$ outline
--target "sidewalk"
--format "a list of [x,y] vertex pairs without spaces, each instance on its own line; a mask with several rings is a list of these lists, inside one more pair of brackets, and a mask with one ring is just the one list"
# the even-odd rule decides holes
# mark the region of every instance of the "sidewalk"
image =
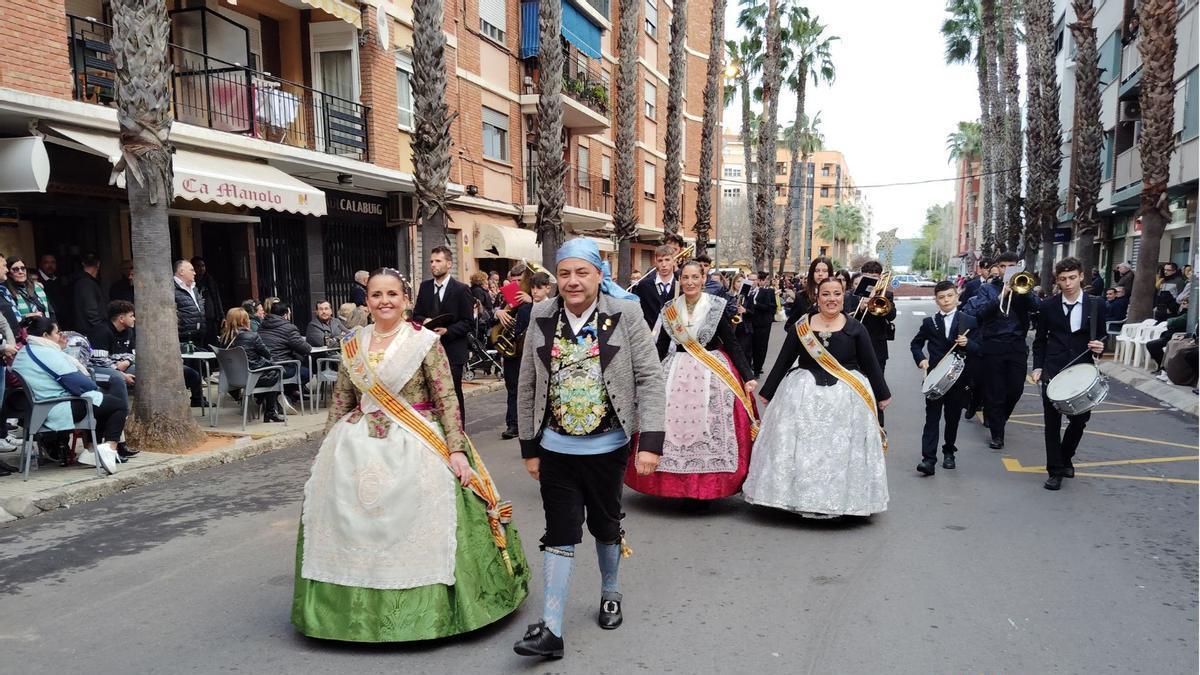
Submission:
[[1113,360],[1100,361],[1100,368],[1102,373],[1160,401],[1193,416],[1200,414],[1200,396],[1194,393],[1191,387],[1183,386],[1160,380],[1148,371],[1140,368],[1134,368]]
[[[327,409],[321,408],[314,413],[302,415],[288,414],[288,424],[249,422],[244,432],[241,428],[241,409],[227,398],[222,404],[219,427],[209,427],[209,416],[201,417],[199,408],[193,411],[202,429],[210,436],[206,442],[185,454],[171,454],[142,452],[120,466],[116,474],[102,478],[97,476],[94,467],[78,465],[64,468],[46,462],[30,473],[29,481],[24,481],[18,473],[0,479],[0,523],[33,516],[47,511],[101,498],[134,487],[169,479],[182,474],[243,459],[318,438],[322,435],[327,417]],[[479,378],[471,382],[464,382],[464,397],[472,397],[503,388],[503,381],[491,378]],[[13,467],[20,465],[16,451],[0,454],[0,459]]]

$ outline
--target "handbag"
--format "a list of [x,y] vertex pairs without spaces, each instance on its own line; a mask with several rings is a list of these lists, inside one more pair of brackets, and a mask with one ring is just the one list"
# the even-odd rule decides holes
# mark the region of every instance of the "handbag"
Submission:
[[36,355],[34,349],[28,346],[25,350],[36,365],[48,374],[72,396],[80,396],[86,392],[99,390],[98,385],[88,376],[76,370],[65,374],[58,374],[44,364]]

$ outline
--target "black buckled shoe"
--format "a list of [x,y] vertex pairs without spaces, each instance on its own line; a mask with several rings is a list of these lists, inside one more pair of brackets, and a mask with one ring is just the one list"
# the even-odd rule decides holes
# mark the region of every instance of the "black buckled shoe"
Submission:
[[988,444],[989,448],[994,449],[1003,449],[1004,445],[1004,441],[1002,437],[998,437],[993,435],[990,440]]
[[134,449],[128,448],[124,442],[119,442],[117,446],[117,452],[120,458],[125,459],[138,455],[141,451]]
[[936,470],[935,467],[936,461],[928,459],[924,459],[917,465],[917,471],[926,476],[930,476],[934,475]]
[[522,639],[515,643],[513,648],[515,653],[524,656],[538,656],[553,659],[562,658],[564,653],[564,643],[562,638],[555,635],[545,626],[544,621],[529,625],[525,635]]
[[509,440],[518,437],[518,430],[514,427],[507,427],[501,434],[501,438],[505,440]]
[[1069,478],[1075,478],[1075,470],[1073,466],[1069,466],[1064,469],[1064,477]]
[[955,457],[955,453],[946,453],[943,460],[942,467],[949,470],[953,470],[956,468]]
[[602,599],[600,610],[598,614],[598,624],[603,629],[610,630],[618,628],[623,622],[623,617],[621,609],[621,596],[617,593],[614,599]]
[[1044,489],[1055,491],[1060,490],[1062,486],[1063,477],[1059,476],[1050,476],[1044,484]]

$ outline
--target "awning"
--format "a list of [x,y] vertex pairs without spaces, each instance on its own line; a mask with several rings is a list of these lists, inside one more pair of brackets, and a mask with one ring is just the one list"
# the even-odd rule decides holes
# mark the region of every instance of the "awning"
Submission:
[[42,138],[35,136],[0,139],[0,193],[35,192],[45,192],[50,173],[49,160]]
[[536,232],[510,226],[506,226],[487,223],[477,223],[475,237],[476,258],[500,259],[541,261],[541,247],[536,242]]
[[352,24],[357,28],[361,29],[361,11],[344,0],[300,0],[305,4],[315,8],[320,9],[342,20]]
[[[266,164],[180,149],[175,152],[173,168],[174,172],[173,191],[175,197],[189,200],[319,216],[326,215],[326,199],[322,191]],[[104,157],[114,165],[120,158],[119,143],[115,135],[63,126],[51,125],[49,129],[64,138],[66,142],[48,136],[46,140]]]
[[[590,58],[601,59],[601,28],[595,24],[584,14],[566,0],[556,0],[561,2],[562,10],[561,35]],[[529,58],[538,54],[540,42],[539,9],[540,0],[523,0],[521,7],[521,35],[520,58]]]

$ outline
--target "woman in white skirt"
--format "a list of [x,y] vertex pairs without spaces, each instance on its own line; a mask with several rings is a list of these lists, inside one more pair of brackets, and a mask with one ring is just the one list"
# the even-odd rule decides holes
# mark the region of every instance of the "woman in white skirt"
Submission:
[[862,324],[842,313],[844,288],[837,278],[823,280],[817,288],[817,313],[802,317],[787,337],[760,395],[771,402],[764,415],[743,492],[749,503],[792,511],[807,517],[827,518],[845,515],[866,516],[886,510],[888,497],[884,456],[885,439],[876,414],[890,403],[890,394],[871,345],[870,337]]

